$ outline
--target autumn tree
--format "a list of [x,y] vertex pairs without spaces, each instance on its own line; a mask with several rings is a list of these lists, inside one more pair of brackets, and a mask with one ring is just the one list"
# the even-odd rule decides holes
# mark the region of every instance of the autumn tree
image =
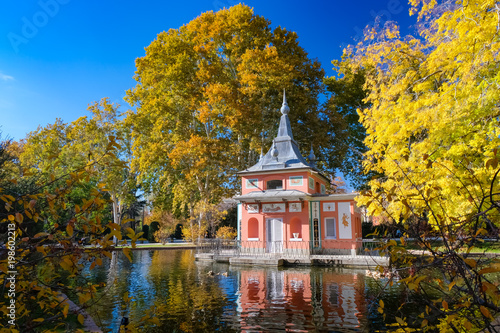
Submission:
[[369,179],[374,175],[374,171],[363,173],[363,155],[368,150],[364,142],[366,135],[366,130],[359,120],[358,110],[363,110],[369,106],[365,89],[365,78],[367,69],[363,67],[355,67],[350,55],[346,54],[339,60],[332,61],[336,75],[323,79],[329,96],[323,112],[326,119],[325,125],[329,134],[324,138],[332,148],[331,153],[326,156],[328,167],[339,170],[350,179],[351,186],[359,190],[365,187]]
[[[380,31],[372,30],[365,40],[345,55],[352,58],[352,71],[364,69],[367,107],[359,109],[360,119],[367,132],[365,143],[368,149],[364,157],[364,169],[383,175],[370,180],[370,187],[359,200],[359,204],[367,206],[369,213],[402,223],[404,232],[412,225],[429,227],[417,229],[417,243],[428,252],[428,258],[419,261],[411,251],[391,240],[384,246],[391,251],[393,260],[400,262],[409,292],[419,294],[426,303],[420,315],[412,318],[395,314],[396,329],[420,328],[425,331],[457,332],[486,330],[491,331],[499,330],[492,321],[500,312],[500,290],[493,274],[500,270],[498,261],[471,257],[469,253],[474,245],[481,241],[480,237],[489,233],[497,238],[500,210],[498,148],[500,143],[499,110],[500,18],[498,4],[494,1],[427,1],[411,0],[411,12],[418,15],[418,36],[400,37],[397,26],[389,25]],[[440,247],[431,244],[432,237],[440,237]],[[379,311],[384,312],[384,305],[380,304]],[[429,274],[428,268],[438,269]]]
[[108,98],[104,98],[100,101],[93,103],[87,108],[91,115],[82,117],[68,124],[64,123],[58,118],[54,124],[48,125],[28,134],[19,157],[22,167],[28,169],[42,178],[52,174],[57,176],[62,175],[79,166],[110,149],[108,137],[113,137],[116,147],[121,147],[105,157],[107,165],[101,164],[97,167],[101,168],[87,184],[83,184],[78,188],[74,187],[72,194],[78,197],[84,197],[88,194],[88,190],[99,183],[107,183],[112,201],[111,204],[114,223],[120,225],[123,219],[133,219],[145,202],[138,198],[136,175],[128,166],[131,156],[131,137],[130,130],[125,126],[120,114],[118,105],[109,102]]
[[156,209],[154,209],[150,215],[146,218],[145,223],[149,225],[154,221],[158,222],[159,226],[158,230],[154,232],[153,237],[157,242],[166,243],[169,238],[174,234],[176,226],[182,221],[176,218],[173,214],[167,211]]
[[[204,219],[204,207],[208,209],[219,202],[222,197],[232,195],[237,188],[235,172],[256,162],[262,149],[267,149],[275,135],[283,89],[286,89],[288,101],[293,110],[290,114],[296,140],[300,143],[313,141],[320,155],[327,147],[321,147],[323,135],[317,97],[322,90],[323,71],[317,61],[310,60],[303,48],[299,46],[297,34],[279,26],[273,29],[269,21],[253,13],[252,9],[242,4],[215,12],[207,12],[182,27],[158,34],[157,39],[146,48],[146,55],[136,60],[136,87],[127,92],[127,99],[137,110],[127,116],[133,129],[134,145],[134,166],[139,172],[139,178],[145,185],[146,191],[154,193],[156,200],[164,202],[165,208],[177,213],[184,210],[199,223]],[[309,145],[303,144],[304,153],[310,149]]]

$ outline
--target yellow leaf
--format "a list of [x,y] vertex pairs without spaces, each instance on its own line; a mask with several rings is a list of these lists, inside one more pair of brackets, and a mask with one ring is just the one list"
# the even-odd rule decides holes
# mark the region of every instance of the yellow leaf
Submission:
[[494,319],[490,312],[486,307],[482,306],[480,306],[480,310],[483,315],[484,316],[488,318],[493,320]]
[[80,305],[81,303],[82,305],[87,302],[91,299],[91,294],[89,293],[80,293],[79,295],[78,293]]
[[490,266],[492,267],[487,267],[483,269],[482,269],[477,273],[481,275],[482,274],[492,273],[499,272],[500,270],[500,265],[496,264],[498,265]]
[[473,259],[464,259],[464,262],[471,267],[474,268],[477,266],[477,262]]
[[135,232],[132,228],[128,227],[127,229],[126,227],[127,236],[131,238],[135,236]]
[[73,235],[73,231],[74,231],[72,226],[70,225],[72,224],[68,224],[66,227],[66,231],[70,237]]
[[498,166],[498,160],[497,158],[493,158],[488,160],[485,162],[485,168],[489,168],[496,169]]
[[421,324],[421,328],[423,328],[428,325],[428,320],[426,319],[424,319]]
[[449,287],[449,291],[451,291],[451,290],[456,283],[457,282],[453,281],[449,284],[448,289]]
[[131,263],[132,261],[132,259],[130,253],[130,249],[128,248],[123,248],[123,250],[122,248],[123,252],[127,258],[128,258]]
[[67,304],[65,304],[63,308],[63,311],[62,312],[64,317],[66,318],[69,310],[69,305]]
[[19,213],[15,213],[15,219],[18,223],[22,223],[23,221],[23,216]]
[[405,321],[401,318],[399,317],[395,317],[395,318],[399,325],[400,324],[402,326],[406,326],[406,325]]
[[379,303],[380,307],[383,308],[384,308],[384,304],[383,300],[380,300]]
[[79,314],[78,317],[78,321],[79,321],[82,326],[84,322],[84,316],[81,314]]
[[60,261],[59,265],[65,270],[69,272],[72,272],[74,267],[73,268],[73,264],[72,260],[67,257],[65,257]]

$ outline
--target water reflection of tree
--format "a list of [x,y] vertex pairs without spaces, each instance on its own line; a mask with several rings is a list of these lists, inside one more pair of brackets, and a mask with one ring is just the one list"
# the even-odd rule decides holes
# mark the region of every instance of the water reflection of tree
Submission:
[[[366,316],[368,320],[366,324],[370,331],[378,330],[380,331],[387,330],[391,324],[396,323],[396,315],[410,319],[414,319],[422,312],[422,304],[425,304],[422,295],[410,294],[403,284],[396,282],[390,283],[389,279],[377,279],[365,277],[365,294],[367,302]],[[385,312],[385,316],[381,315],[378,309],[380,300],[384,301]],[[431,290],[426,290],[427,296],[431,299],[437,299],[438,295]]]
[[[160,320],[160,325],[156,329],[147,331],[156,332],[208,332],[215,331],[228,332],[233,330],[228,327],[228,323],[221,321],[227,301],[217,282],[218,276],[212,276],[198,270],[190,251],[177,252],[174,260],[174,264],[166,265],[164,261],[168,261],[172,259],[167,256],[161,255],[165,253],[158,251],[154,254],[150,272],[151,280],[159,284],[154,285],[155,289],[166,288],[167,292],[155,303],[156,313]],[[160,271],[166,267],[170,268],[166,274]],[[167,286],[160,284],[167,283]]]
[[[109,260],[103,269],[97,268],[91,272],[97,282],[108,280],[108,288],[103,292],[104,306],[97,312],[97,318],[111,318],[112,322],[105,325],[113,332],[117,332],[121,317],[126,314],[138,332],[238,332],[243,330],[276,331],[286,328],[301,331],[346,330],[383,331],[386,324],[377,309],[379,300],[383,300],[386,308],[397,310],[404,301],[406,309],[411,303],[418,304],[418,300],[408,298],[397,285],[382,290],[384,279],[376,280],[364,276],[363,272],[331,268],[316,268],[264,269],[222,266],[218,264],[195,262],[192,251],[167,250],[163,251],[134,251],[132,264],[119,252],[114,266]],[[156,318],[156,322],[143,319],[148,312]],[[134,298],[129,303],[122,300],[125,295]],[[229,276],[216,275],[229,270]],[[206,274],[213,269],[214,275]],[[395,318],[388,318],[389,323]],[[408,311],[407,316],[413,315]]]

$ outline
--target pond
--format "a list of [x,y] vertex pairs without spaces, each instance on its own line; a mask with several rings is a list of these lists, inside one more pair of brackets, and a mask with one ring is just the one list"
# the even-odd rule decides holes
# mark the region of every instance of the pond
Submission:
[[[396,284],[390,286],[366,275],[366,270],[329,267],[298,267],[280,268],[240,267],[210,262],[198,262],[194,260],[194,251],[190,250],[133,251],[133,262],[129,261],[121,252],[115,252],[112,259],[87,274],[95,282],[106,282],[108,286],[99,293],[100,305],[89,310],[98,325],[106,332],[118,332],[122,317],[127,317],[144,332],[278,332],[365,332],[385,329],[382,315],[377,312],[379,300],[382,296],[386,307],[399,307],[402,288]],[[159,320],[156,324],[144,322],[141,318],[147,313],[154,313]]]

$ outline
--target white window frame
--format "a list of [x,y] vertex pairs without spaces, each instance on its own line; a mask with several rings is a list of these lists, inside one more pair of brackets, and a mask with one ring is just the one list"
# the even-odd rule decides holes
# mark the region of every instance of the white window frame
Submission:
[[[337,232],[336,228],[337,226],[336,222],[336,218],[334,217],[325,217],[324,219],[324,223],[325,239],[337,239]],[[334,227],[334,231],[335,235],[333,236],[329,236],[328,233],[327,224],[327,220],[329,220],[329,219],[333,220]]]
[[[289,179],[289,186],[298,187],[303,186],[303,176],[290,176]],[[297,181],[301,181],[297,184],[292,184],[292,180]]]
[[[258,189],[259,187],[259,179],[257,178],[253,178],[251,179],[246,179],[245,182],[245,188],[248,189]],[[256,181],[256,183],[255,185],[250,181]]]

